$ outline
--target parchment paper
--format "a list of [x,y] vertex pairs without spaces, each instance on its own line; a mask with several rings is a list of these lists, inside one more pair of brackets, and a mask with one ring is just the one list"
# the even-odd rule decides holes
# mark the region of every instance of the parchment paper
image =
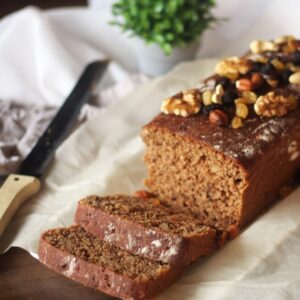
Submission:
[[[40,233],[48,228],[71,225],[77,202],[80,198],[90,194],[130,193],[142,187],[142,180],[145,176],[145,168],[142,161],[144,147],[139,136],[140,128],[159,112],[159,108],[163,98],[181,89],[190,87],[200,79],[210,73],[216,61],[212,59],[183,64],[170,74],[146,84],[124,99],[99,114],[76,131],[58,150],[55,159],[43,181],[43,188],[40,194],[26,203],[19,211],[1,239],[1,251],[11,246],[19,246],[36,255]],[[286,199],[275,206],[248,228],[243,234],[212,256],[202,260],[187,270],[184,276],[175,284],[158,298],[161,299],[299,299],[300,295],[300,216],[299,189]]]

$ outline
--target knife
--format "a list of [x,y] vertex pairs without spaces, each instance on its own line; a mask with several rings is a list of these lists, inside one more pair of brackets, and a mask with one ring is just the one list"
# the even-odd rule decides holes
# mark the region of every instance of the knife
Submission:
[[81,108],[93,95],[95,87],[102,76],[107,66],[108,61],[96,61],[88,65],[80,77],[78,81],[68,97],[34,147],[22,163],[16,174],[11,174],[6,176],[2,176],[3,183],[0,189],[0,236],[1,236],[12,217],[23,202],[39,192],[41,185],[40,180],[43,173],[54,155],[56,149],[69,134],[76,121]]

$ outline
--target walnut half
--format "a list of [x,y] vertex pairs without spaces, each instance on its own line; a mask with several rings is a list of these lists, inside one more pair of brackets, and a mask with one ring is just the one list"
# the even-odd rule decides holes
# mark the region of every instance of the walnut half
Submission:
[[161,111],[166,114],[172,114],[184,117],[187,117],[196,114],[200,111],[201,107],[201,95],[199,91],[200,90],[193,89],[195,90],[190,90],[182,92],[175,96],[164,100],[161,107]]
[[273,92],[270,92],[265,95],[259,97],[255,103],[254,105],[254,109],[257,115],[268,117],[281,117],[287,114],[289,110],[294,110],[297,106],[297,100],[295,96],[293,95],[287,95],[289,96],[281,95],[277,95]]

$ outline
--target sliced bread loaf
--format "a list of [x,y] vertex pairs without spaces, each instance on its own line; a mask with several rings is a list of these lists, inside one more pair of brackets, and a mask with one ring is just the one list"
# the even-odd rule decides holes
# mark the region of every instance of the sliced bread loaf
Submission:
[[41,262],[51,269],[87,286],[122,299],[148,299],[154,296],[174,282],[181,275],[181,268],[176,267],[160,262],[153,262],[147,259],[129,253],[93,236],[85,231],[82,227],[77,225],[69,228],[60,228],[47,231],[41,237],[39,249],[39,258]]
[[145,199],[141,197],[137,197],[124,195],[106,196],[107,197],[90,196],[84,199],[79,202],[75,218],[75,222],[79,224],[89,232],[104,240],[130,252],[134,254],[142,256],[155,261],[160,261],[171,264],[188,264],[201,256],[210,254],[215,250],[217,245],[216,230],[202,225],[200,221],[194,218],[191,214],[179,212],[160,204],[158,200],[153,198]]

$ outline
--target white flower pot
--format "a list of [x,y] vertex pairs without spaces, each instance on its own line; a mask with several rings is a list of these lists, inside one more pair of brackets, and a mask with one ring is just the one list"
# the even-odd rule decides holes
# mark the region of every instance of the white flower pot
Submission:
[[170,55],[166,55],[160,47],[156,44],[152,44],[148,45],[141,39],[135,38],[135,49],[140,70],[142,72],[149,75],[155,76],[163,74],[169,71],[180,62],[188,61],[194,59],[197,50],[200,44],[198,40],[187,45],[187,46],[180,48],[175,48]]

